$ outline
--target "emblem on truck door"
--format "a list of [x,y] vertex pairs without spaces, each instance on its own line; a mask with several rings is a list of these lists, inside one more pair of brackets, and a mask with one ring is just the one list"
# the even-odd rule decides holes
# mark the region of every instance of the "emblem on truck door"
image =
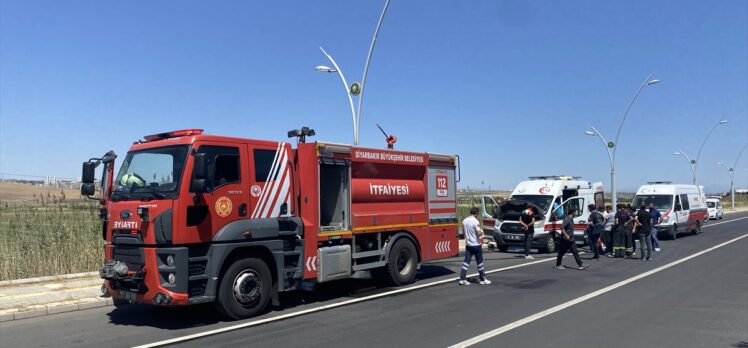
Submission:
[[231,213],[232,209],[232,201],[227,197],[223,196],[219,198],[218,198],[215,204],[215,210],[217,214],[221,217],[225,217],[229,215]]
[[259,185],[256,185],[256,184],[251,187],[250,192],[253,197],[259,197],[262,191],[262,190]]

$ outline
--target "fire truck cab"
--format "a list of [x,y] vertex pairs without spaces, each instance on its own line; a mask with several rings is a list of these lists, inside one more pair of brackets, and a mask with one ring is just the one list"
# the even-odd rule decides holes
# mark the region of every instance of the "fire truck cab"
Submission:
[[[311,287],[315,284],[350,277],[357,272],[370,272],[373,277],[394,286],[411,283],[421,262],[458,255],[456,204],[456,156],[363,148],[347,145],[304,141],[315,132],[306,128],[289,132],[289,137],[299,137],[295,150],[290,143],[207,135],[197,129],[151,135],[133,144],[115,176],[113,153],[84,162],[82,194],[92,196],[99,191],[102,236],[105,240],[105,261],[100,273],[107,293],[119,302],[135,302],[169,306],[214,302],[221,313],[233,319],[253,316],[264,310],[269,302],[277,303],[279,292]],[[94,186],[94,169],[103,164],[100,191]]]
[[501,251],[506,251],[511,245],[524,246],[525,232],[518,221],[522,210],[532,206],[538,213],[534,228],[532,248],[536,248],[542,252],[551,253],[556,251],[557,238],[553,238],[550,232],[559,229],[564,212],[568,212],[570,208],[574,208],[578,211],[574,219],[575,232],[574,237],[577,244],[586,244],[585,230],[590,212],[587,206],[594,203],[598,207],[604,206],[603,182],[592,183],[578,177],[566,176],[537,176],[525,181],[520,182],[507,200],[498,205],[492,197],[484,196],[482,200],[482,220],[487,236],[492,236],[497,248]]

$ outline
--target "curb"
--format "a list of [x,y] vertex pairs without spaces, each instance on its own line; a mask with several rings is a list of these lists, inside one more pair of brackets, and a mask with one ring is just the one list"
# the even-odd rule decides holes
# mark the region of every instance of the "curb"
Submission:
[[104,307],[113,305],[113,300],[110,298],[97,298],[93,301],[89,301],[68,305],[59,306],[49,305],[39,305],[41,308],[24,311],[13,312],[0,314],[0,322],[7,322],[15,320],[25,319],[55,314],[87,309]]
[[15,285],[19,285],[53,281],[74,279],[94,276],[98,276],[98,272],[87,272],[83,273],[79,273],[50,276],[29,278],[8,280],[0,281],[0,287]]

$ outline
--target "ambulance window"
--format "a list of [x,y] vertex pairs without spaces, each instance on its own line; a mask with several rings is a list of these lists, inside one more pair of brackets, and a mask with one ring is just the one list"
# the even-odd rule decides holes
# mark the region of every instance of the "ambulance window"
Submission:
[[682,207],[683,210],[689,210],[690,208],[690,207],[687,194],[682,194],[680,195]]
[[273,165],[277,151],[273,150],[255,149],[253,153],[254,153],[255,179],[256,182],[266,182],[270,173],[272,165]]
[[681,211],[682,209],[681,203],[680,200],[680,196],[676,195],[675,196],[675,211]]

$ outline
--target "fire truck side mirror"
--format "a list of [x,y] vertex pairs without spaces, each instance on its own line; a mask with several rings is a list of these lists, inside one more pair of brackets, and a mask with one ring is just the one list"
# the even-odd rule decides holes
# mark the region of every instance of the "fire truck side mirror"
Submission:
[[207,183],[206,179],[207,175],[206,158],[206,153],[194,153],[193,176],[191,183],[191,187],[190,191],[197,193],[204,193],[208,192],[207,187]]
[[95,194],[95,185],[92,183],[83,183],[80,189],[81,195],[86,196],[91,196]]
[[82,183],[87,184],[93,184],[95,179],[95,169],[97,165],[97,163],[93,162],[83,162],[82,169],[82,175],[81,179]]

